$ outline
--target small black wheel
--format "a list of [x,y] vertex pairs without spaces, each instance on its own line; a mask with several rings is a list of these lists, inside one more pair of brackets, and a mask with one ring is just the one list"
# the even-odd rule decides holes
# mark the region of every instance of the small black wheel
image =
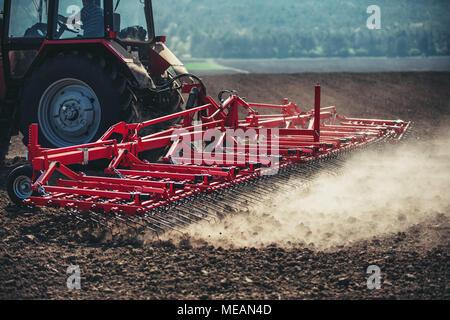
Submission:
[[12,202],[19,206],[23,206],[23,201],[27,199],[34,194],[31,188],[32,185],[33,169],[30,165],[25,165],[16,168],[8,175],[7,182],[7,191],[10,198]]

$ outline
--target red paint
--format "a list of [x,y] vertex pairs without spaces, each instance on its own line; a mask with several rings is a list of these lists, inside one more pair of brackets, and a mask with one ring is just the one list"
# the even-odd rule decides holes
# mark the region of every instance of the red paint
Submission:
[[150,49],[150,56],[151,62],[150,71],[152,76],[159,76],[163,74],[171,65],[164,59],[155,51],[152,49]]
[[320,139],[320,132],[321,112],[321,88],[319,84],[317,84],[315,88],[315,99],[314,120],[314,141],[319,143]]
[[[316,86],[314,110],[302,112],[297,105],[286,102],[282,105],[248,103],[233,94],[220,106],[211,98],[203,95],[199,98],[201,105],[189,110],[138,124],[119,123],[108,130],[98,142],[72,147],[51,150],[40,148],[37,139],[37,125],[30,126],[29,155],[36,175],[40,174],[32,188],[37,191],[42,185],[47,193],[44,197],[31,197],[26,203],[30,205],[120,213],[128,215],[137,215],[198,194],[223,189],[296,164],[324,158],[340,152],[360,148],[380,141],[400,139],[409,126],[409,122],[348,118],[338,115],[334,107],[320,108],[320,86]],[[86,151],[89,161],[107,159],[111,161],[104,173],[118,176],[116,178],[89,176],[71,171],[67,166],[85,162]],[[212,142],[218,149],[210,153],[200,150],[192,150],[192,154],[180,154],[186,144],[181,139],[202,140],[206,131],[212,128],[219,130],[220,138]],[[167,147],[169,150],[164,158],[166,163],[149,163],[138,159],[138,152]],[[138,131],[143,128],[177,118],[181,118],[177,125],[165,131],[143,137],[138,136]],[[258,142],[240,143],[230,134],[232,129],[250,130],[259,137]],[[59,179],[56,186],[47,187],[47,183],[56,172],[64,175],[65,179]],[[255,109],[278,110],[279,114],[261,115]],[[194,126],[192,120],[205,110],[207,115],[201,117],[202,123]],[[114,132],[124,136],[123,142],[108,140]],[[237,116],[241,112],[247,112],[247,116],[242,120]],[[213,163],[208,162],[212,156],[217,160]],[[231,144],[221,148],[227,142]],[[316,131],[321,135],[319,140]]]

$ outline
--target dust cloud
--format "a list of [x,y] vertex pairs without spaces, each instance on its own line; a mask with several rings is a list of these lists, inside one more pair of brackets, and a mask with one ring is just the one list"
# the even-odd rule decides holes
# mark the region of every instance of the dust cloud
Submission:
[[[289,193],[280,191],[262,203],[232,216],[228,216],[217,223],[202,223],[191,226],[187,231],[191,242],[206,242],[214,246],[231,247],[262,247],[273,244],[280,246],[310,245],[323,250],[334,247],[348,245],[355,241],[369,239],[383,235],[404,231],[411,226],[439,216],[447,218],[450,211],[450,150],[449,145],[450,135],[446,132],[446,138],[427,142],[414,140],[404,144],[389,146],[381,151],[368,151],[357,153],[345,162],[340,174],[334,175],[324,172],[318,173],[305,189],[296,189]],[[291,179],[288,184],[303,182]]]

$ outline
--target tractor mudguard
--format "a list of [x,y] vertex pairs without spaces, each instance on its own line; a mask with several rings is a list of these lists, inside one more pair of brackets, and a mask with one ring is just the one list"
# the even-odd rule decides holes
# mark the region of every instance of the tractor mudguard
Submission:
[[171,66],[177,75],[184,74],[188,73],[188,71],[184,65],[172,52],[164,43],[156,42],[158,43],[153,44],[151,48],[151,71],[152,75],[159,76],[163,74]]

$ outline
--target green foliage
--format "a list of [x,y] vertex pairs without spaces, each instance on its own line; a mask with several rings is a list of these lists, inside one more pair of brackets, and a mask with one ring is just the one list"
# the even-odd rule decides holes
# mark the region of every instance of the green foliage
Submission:
[[[419,56],[450,55],[450,1],[444,0],[368,0],[228,0],[224,1],[212,0],[153,0],[156,30],[158,34],[168,36],[168,45],[177,55],[207,58],[277,58],[300,57],[405,56]],[[370,30],[365,26],[369,15],[366,11],[371,4],[377,4],[381,9],[382,30]]]

